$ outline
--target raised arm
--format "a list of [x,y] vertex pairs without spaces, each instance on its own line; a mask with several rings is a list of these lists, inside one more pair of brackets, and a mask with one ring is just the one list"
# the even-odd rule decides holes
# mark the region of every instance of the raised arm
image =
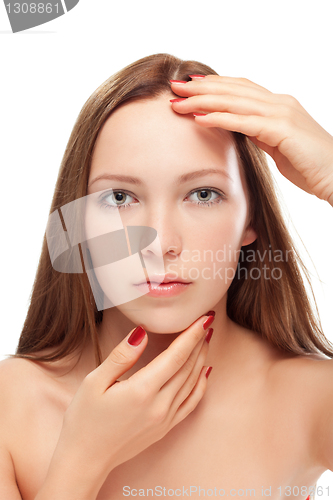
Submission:
[[248,136],[254,143],[272,157],[281,173],[294,184],[307,192],[315,195],[333,205],[333,137],[314,120],[293,96],[282,94],[275,94],[247,79],[226,77],[214,75],[199,77],[193,75],[192,81],[181,83],[171,83],[173,92],[185,99],[181,101],[177,100],[171,103],[173,110],[181,114],[195,113],[196,123],[204,127],[219,127],[226,130],[238,132]]

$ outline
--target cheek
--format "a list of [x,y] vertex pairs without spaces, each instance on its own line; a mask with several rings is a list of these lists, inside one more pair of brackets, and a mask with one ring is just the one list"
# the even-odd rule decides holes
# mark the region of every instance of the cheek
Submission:
[[209,249],[216,251],[222,248],[226,245],[235,248],[240,248],[242,243],[244,231],[246,223],[247,213],[247,207],[245,201],[242,200],[240,203],[230,203],[224,206],[222,210],[212,214],[209,218],[202,219],[198,219],[192,235],[191,242],[193,249],[197,244],[200,248]]
[[221,213],[211,217],[208,223],[203,224],[202,221],[198,221],[195,229],[191,234],[191,239],[186,246],[191,250],[185,251],[180,256],[179,265],[182,265],[184,270],[184,276],[194,280],[200,280],[201,284],[207,288],[207,293],[211,295],[217,293],[222,297],[233,280],[237,268],[246,220],[246,205],[241,205],[232,206],[231,204]]

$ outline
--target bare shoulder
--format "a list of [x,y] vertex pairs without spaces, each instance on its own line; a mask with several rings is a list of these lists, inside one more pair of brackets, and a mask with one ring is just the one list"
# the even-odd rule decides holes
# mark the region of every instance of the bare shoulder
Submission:
[[310,354],[306,355],[295,356],[278,362],[275,368],[276,374],[275,380],[279,380],[280,385],[283,389],[289,401],[293,401],[294,408],[299,411],[302,416],[302,423],[306,421],[309,434],[309,440],[311,448],[311,454],[315,464],[327,469],[333,470],[333,359],[329,358],[322,354]]
[[8,358],[0,361],[0,424],[10,420],[13,416],[26,414],[36,408],[42,408],[46,405],[51,403],[58,406],[62,406],[65,392],[62,389],[61,381],[54,377],[41,364],[22,358]]
[[25,382],[25,379],[28,384],[31,378],[32,377],[43,378],[42,370],[38,368],[37,364],[33,361],[24,358],[14,357],[10,357],[0,361],[0,384],[3,389],[16,382],[18,378],[22,379],[21,382]]
[[309,397],[318,398],[328,390],[329,392],[333,387],[333,360],[322,354],[311,353],[302,355],[288,354],[280,357],[273,367],[275,372],[280,380],[285,380],[293,386],[298,387],[301,391],[303,395],[306,388]]
[[36,399],[36,397],[40,397],[42,387],[45,387],[45,378],[32,362],[26,359],[20,358],[8,358],[0,361],[0,407],[3,409],[0,412],[0,419],[4,418],[17,409],[17,406],[30,400],[31,401]]
[[26,404],[29,400],[25,395],[30,391],[30,401],[31,401],[31,392],[38,386],[36,377],[37,373],[30,364],[26,360],[18,358],[8,358],[0,361],[0,497],[12,500],[17,500],[21,498],[16,479],[16,472],[13,457],[13,445],[17,432],[17,422],[21,422],[26,416],[26,411],[30,411]]
[[[26,393],[30,396],[52,391],[61,393],[69,392],[74,380],[77,379],[76,371],[72,369],[76,366],[76,357],[66,356],[55,361],[49,362],[40,361],[17,357],[8,358],[0,361],[0,388],[6,392],[12,393],[14,389],[21,394]],[[35,354],[48,354],[52,351],[45,349]]]
[[313,379],[313,387],[314,395],[313,399],[314,445],[314,449],[316,454],[317,462],[326,469],[333,470],[333,359],[324,358],[313,362],[313,366],[307,371],[311,372]]
[[323,354],[319,353],[312,353],[310,354],[298,355],[292,354],[281,357],[276,365],[276,369],[281,371],[281,374],[286,371],[286,374],[294,374],[298,371],[301,376],[309,376],[314,383],[319,382],[322,376],[324,376],[326,372],[332,370],[333,366],[333,359],[329,358]]
[[10,394],[15,394],[15,392],[20,390],[22,386],[21,384],[27,384],[32,377],[37,375],[36,371],[32,364],[28,360],[21,358],[7,358],[0,361],[0,393],[2,396],[6,396]]
[[[61,425],[63,413],[66,408],[63,393],[57,380],[47,374],[42,365],[24,358],[8,358],[0,361],[0,499],[5,498],[9,500],[20,500],[21,496],[19,490],[23,493],[24,487],[33,489],[33,484],[37,483],[44,473],[45,460],[39,459],[48,453],[52,454],[57,438],[57,432]],[[37,464],[34,468],[31,464]],[[27,494],[26,498],[32,498]]]

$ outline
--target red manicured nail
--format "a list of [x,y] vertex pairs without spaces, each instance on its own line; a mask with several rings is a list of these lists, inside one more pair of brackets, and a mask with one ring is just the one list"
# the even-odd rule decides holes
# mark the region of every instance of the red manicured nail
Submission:
[[212,366],[209,366],[207,369],[205,375],[207,379],[212,370]]
[[203,113],[193,113],[193,116],[205,116],[205,114]]
[[204,321],[203,326],[204,330],[206,330],[211,324],[214,320],[214,316],[212,315],[211,315]]
[[207,75],[193,74],[195,75],[188,75],[189,77],[194,78],[203,78]]
[[188,98],[177,98],[173,99],[170,99],[170,102],[180,102],[187,99]]
[[205,339],[207,342],[208,343],[209,343],[213,333],[213,328],[209,328],[205,337]]
[[137,346],[141,343],[144,337],[146,332],[145,331],[141,326],[138,326],[132,333],[130,337],[129,337],[127,341],[130,345]]
[[213,315],[215,318],[215,311],[211,310],[209,311],[204,315],[209,316]]
[[187,81],[175,80],[168,80],[172,83],[187,83]]

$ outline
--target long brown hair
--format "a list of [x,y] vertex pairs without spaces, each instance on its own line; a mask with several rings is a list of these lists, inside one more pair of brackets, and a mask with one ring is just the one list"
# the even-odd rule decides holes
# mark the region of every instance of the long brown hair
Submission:
[[[333,357],[332,346],[322,332],[316,304],[313,312],[302,278],[301,269],[308,281],[313,295],[308,273],[294,245],[284,222],[279,205],[273,179],[270,173],[264,152],[253,144],[251,140],[242,134],[232,133],[241,166],[245,175],[249,196],[249,207],[252,226],[259,236],[252,244],[242,248],[241,256],[235,277],[228,290],[227,303],[227,314],[235,322],[256,332],[280,349],[296,354],[321,353]],[[122,103],[139,99],[151,99],[167,92],[171,93],[170,79],[190,81],[189,74],[217,74],[212,68],[195,61],[184,61],[171,55],[162,53],[149,56],[134,62],[112,76],[95,91],[82,108],[69,139],[60,169],[51,206],[50,213],[70,202],[86,195],[92,155],[96,139],[102,126],[113,110]],[[39,361],[53,361],[63,358],[84,345],[86,340],[91,339],[94,346],[96,365],[101,364],[101,356],[96,325],[102,321],[103,312],[97,310],[86,273],[70,274],[56,272],[51,264],[45,235],[28,311],[14,357],[22,357]],[[264,266],[272,271],[275,261],[270,258],[276,250],[286,257],[278,263],[282,274],[280,279],[264,279]],[[255,267],[260,279],[248,279]],[[51,347],[51,353],[42,355],[35,353]],[[260,260],[248,258],[256,253],[261,255]]]

